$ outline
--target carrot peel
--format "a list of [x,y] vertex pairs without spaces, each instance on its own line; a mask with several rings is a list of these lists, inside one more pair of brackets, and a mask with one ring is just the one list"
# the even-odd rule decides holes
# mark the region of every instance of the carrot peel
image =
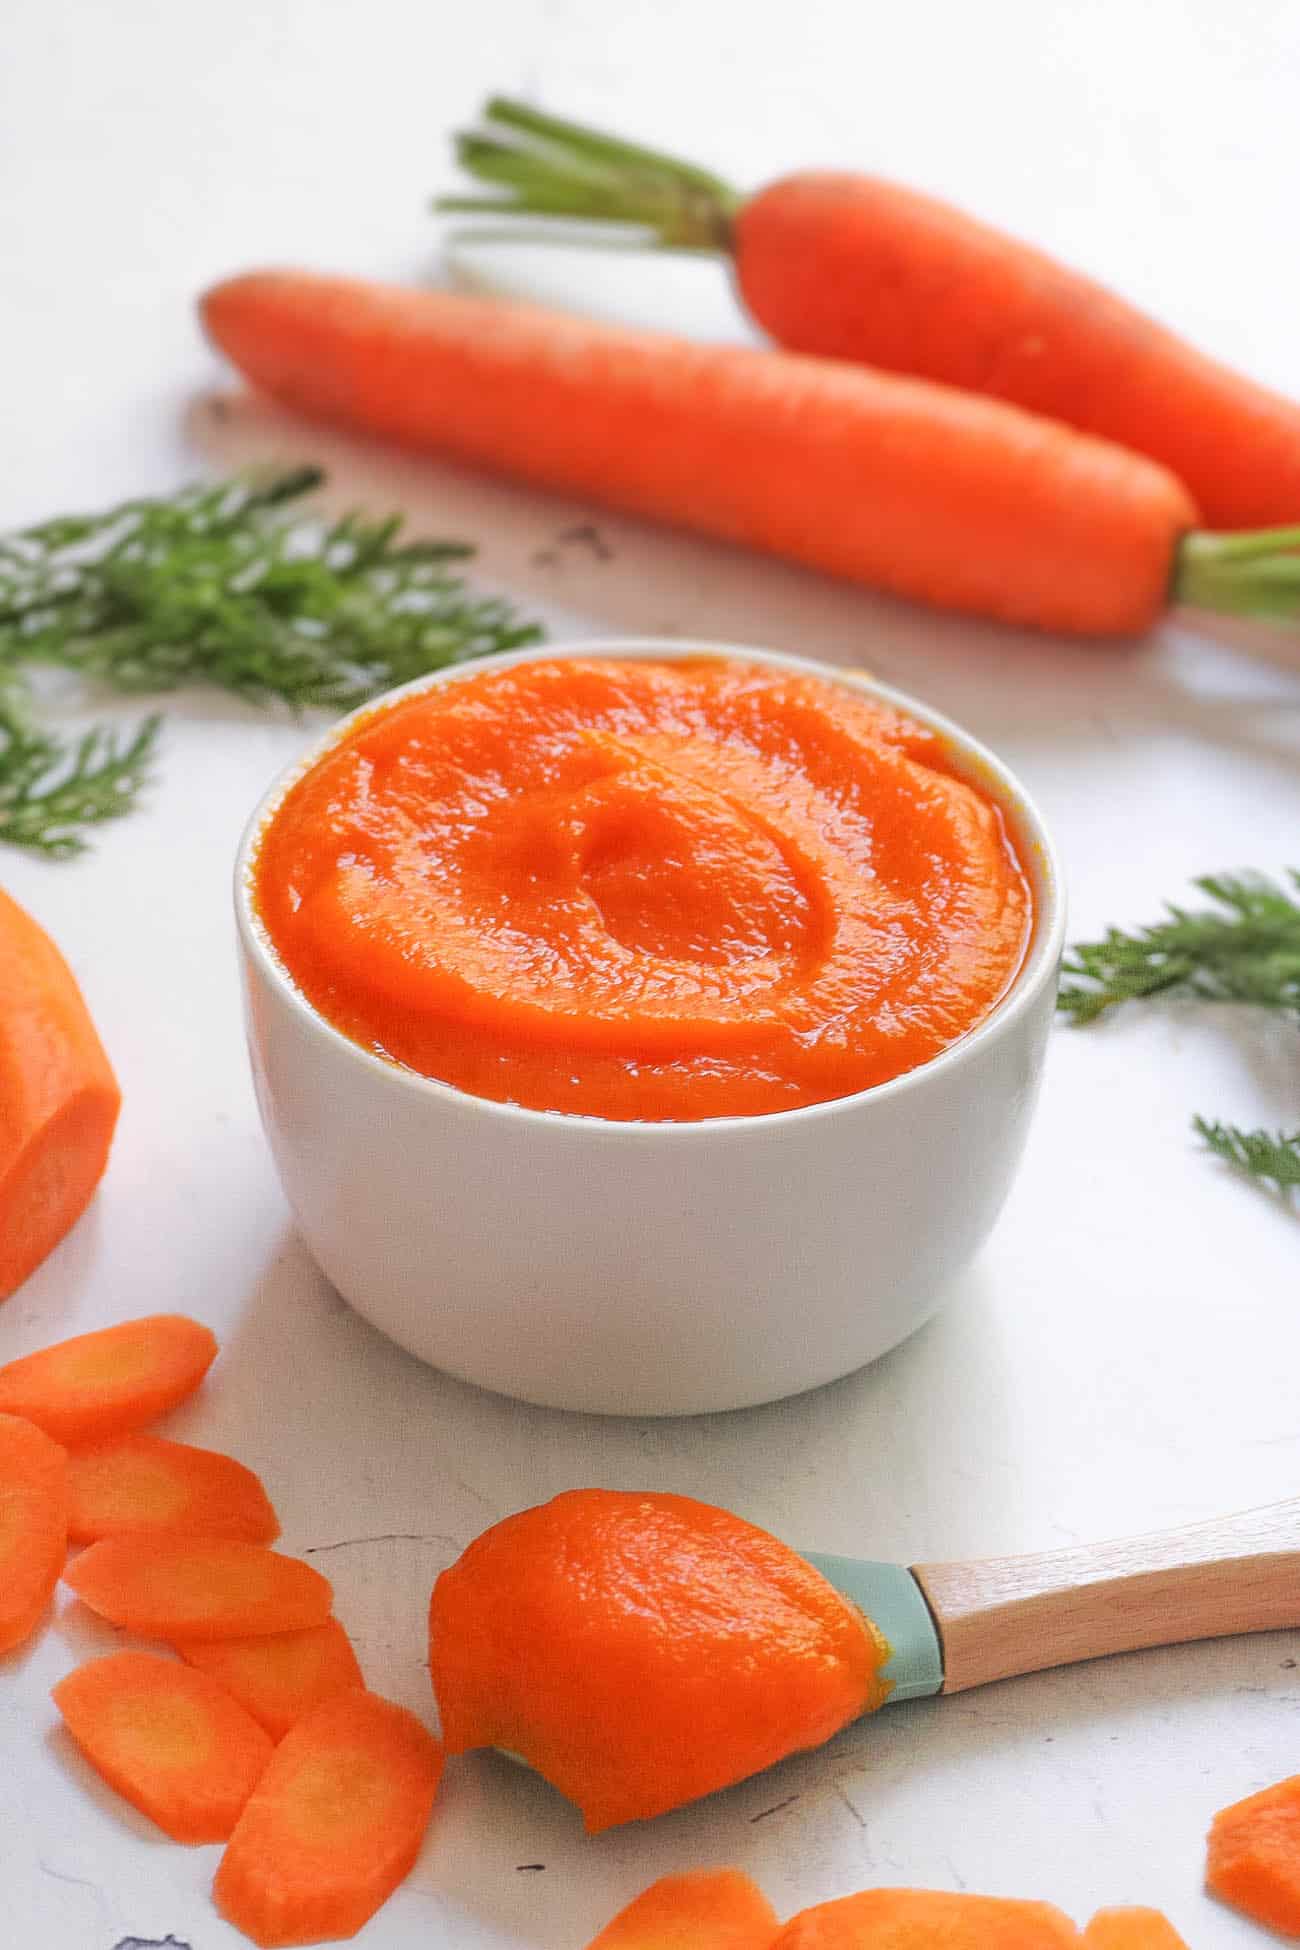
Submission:
[[215,1681],[183,1664],[148,1653],[125,1651],[91,1661],[73,1671],[54,1688],[52,1695],[75,1742],[108,1784],[176,1841],[198,1843],[226,1840],[273,1752],[271,1739]]
[[442,1748],[413,1715],[372,1693],[347,1693],[317,1709],[286,1735],[240,1817],[218,1869],[212,1893],[222,1914],[260,1946],[288,1946],[352,1936],[375,1912],[413,1866],[425,1831],[442,1770]]
[[217,1680],[277,1741],[307,1714],[344,1691],[364,1690],[364,1679],[348,1636],[338,1620],[330,1617],[324,1624],[298,1631],[212,1641],[177,1640],[175,1648],[182,1658]]
[[0,1411],[23,1416],[64,1445],[86,1444],[141,1427],[183,1401],[199,1384],[216,1355],[217,1344],[210,1330],[186,1316],[163,1314],[139,1318],[63,1341],[0,1366]]
[[66,1555],[68,1498],[66,1453],[38,1428],[20,1418],[0,1412],[0,1655],[25,1641],[39,1621],[62,1572]]
[[268,1544],[280,1533],[277,1517],[257,1476],[231,1456],[135,1432],[74,1453],[69,1468],[70,1497],[69,1534],[74,1541],[89,1542],[125,1532],[158,1531],[236,1539],[258,1544]]
[[65,1573],[65,1580],[90,1607],[115,1624],[146,1637],[212,1639],[299,1630],[325,1623],[333,1601],[330,1582],[306,1563],[242,1541],[145,1533],[111,1536],[89,1546]]

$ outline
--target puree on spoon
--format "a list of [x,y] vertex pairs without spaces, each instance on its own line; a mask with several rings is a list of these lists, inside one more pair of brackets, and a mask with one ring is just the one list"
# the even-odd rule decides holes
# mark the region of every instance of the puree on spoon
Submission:
[[939,734],[850,687],[785,668],[727,659],[536,658],[456,677],[365,715],[287,792],[263,832],[253,865],[255,908],[285,971],[316,1010],[352,1040],[416,1072],[495,1101],[619,1120],[683,1121],[774,1112],[843,1097],[916,1068],[981,1022],[1019,970],[1030,930],[1030,894],[997,803],[952,771]]
[[881,1706],[891,1689],[881,1676],[891,1650],[873,1624],[812,1566],[779,1540],[728,1511],[678,1494],[576,1489],[502,1519],[473,1541],[434,1583],[429,1609],[429,1667],[448,1754],[494,1745],[517,1754],[579,1807],[589,1833],[660,1814],[747,1778],[793,1753],[821,1745],[852,1720]]

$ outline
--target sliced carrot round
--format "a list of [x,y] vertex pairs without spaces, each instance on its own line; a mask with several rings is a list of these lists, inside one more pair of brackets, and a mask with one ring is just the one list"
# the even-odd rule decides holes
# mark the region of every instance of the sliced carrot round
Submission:
[[364,1689],[364,1679],[352,1646],[339,1620],[330,1617],[324,1624],[300,1631],[211,1641],[177,1640],[174,1647],[184,1659],[217,1680],[277,1740],[315,1708],[343,1692]]
[[587,1950],[769,1950],[780,1929],[774,1909],[754,1882],[739,1870],[728,1868],[664,1876],[653,1883],[632,1901],[592,1940]]
[[351,1936],[373,1915],[411,1868],[419,1851],[442,1770],[442,1748],[412,1714],[369,1692],[347,1693],[322,1706],[285,1736],[242,1814],[218,1868],[212,1893],[222,1914],[261,1947],[296,1945]]
[[25,1641],[40,1619],[63,1570],[66,1556],[68,1507],[67,1458],[64,1450],[30,1422],[0,1412],[0,1655]]
[[332,1589],[327,1579],[306,1563],[245,1542],[132,1532],[91,1544],[66,1571],[65,1580],[87,1605],[113,1623],[146,1637],[212,1639],[299,1630],[324,1623],[331,1610]]
[[817,1745],[885,1697],[879,1674],[889,1650],[868,1622],[819,1573],[778,1540],[728,1512],[679,1496],[579,1489],[504,1520],[479,1537],[436,1582],[430,1605],[430,1668],[449,1753],[491,1744],[517,1753],[579,1806],[590,1831],[658,1814],[744,1778],[797,1750]]
[[1287,1935],[1300,1936],[1300,1775],[1295,1775],[1223,1809],[1214,1817],[1208,1840],[1207,1885],[1214,1894],[1263,1925]]
[[1081,1940],[1075,1925],[1060,1911],[1047,1903],[952,1893],[890,1888],[870,1890],[803,1910],[786,1924],[772,1950],[936,1950],[1060,1950],[1078,1950]]
[[196,1389],[216,1355],[217,1343],[209,1328],[184,1316],[165,1314],[144,1317],[62,1341],[0,1367],[0,1411],[24,1416],[64,1445],[86,1444],[138,1428],[171,1409]]
[[52,1695],[74,1740],[108,1784],[176,1841],[199,1843],[226,1840],[274,1750],[269,1736],[215,1681],[181,1663],[148,1653],[125,1651],[84,1663],[56,1685]]
[[87,1542],[126,1532],[159,1531],[270,1543],[279,1533],[278,1520],[258,1476],[231,1456],[147,1434],[128,1434],[74,1453],[69,1464],[70,1503],[69,1534],[74,1541]]
[[1086,1950],[1188,1950],[1186,1943],[1161,1912],[1147,1907],[1131,1906],[1110,1908],[1098,1912],[1084,1929],[1083,1940]]

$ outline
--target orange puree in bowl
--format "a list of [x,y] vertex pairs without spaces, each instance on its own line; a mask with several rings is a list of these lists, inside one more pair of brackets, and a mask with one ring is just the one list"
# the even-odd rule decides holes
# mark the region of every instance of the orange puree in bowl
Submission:
[[254,866],[256,906],[275,952],[305,998],[347,1037],[403,1066],[485,1098],[618,1120],[687,1120],[778,1111],[852,1094],[921,1065],[979,1022],[1005,992],[1021,963],[1029,927],[1029,893],[996,802],[952,772],[939,735],[847,686],[774,667],[726,660],[660,661],[539,659],[458,677],[367,715],[288,791],[263,833]]

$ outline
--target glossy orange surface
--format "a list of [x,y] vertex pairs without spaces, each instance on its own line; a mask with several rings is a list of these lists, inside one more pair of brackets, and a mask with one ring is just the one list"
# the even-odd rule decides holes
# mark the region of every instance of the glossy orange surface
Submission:
[[922,1064],[980,1021],[1004,993],[1022,961],[1030,923],[1029,892],[996,803],[954,775],[938,735],[841,684],[744,662],[539,659],[440,685],[365,718],[291,789],[267,826],[255,859],[255,905],[276,952],[301,993],[346,1036],[404,1066],[486,1098],[613,1119],[686,1120],[777,1111],[848,1095]]
[[889,1650],[871,1626],[815,1569],[777,1539],[726,1511],[674,1494],[573,1490],[498,1523],[474,1541],[434,1585],[430,1609],[430,1668],[448,1753],[495,1745],[521,1756],[581,1809],[589,1832],[659,1814],[754,1774],[790,1753],[821,1744],[852,1719],[884,1702],[879,1674]]

